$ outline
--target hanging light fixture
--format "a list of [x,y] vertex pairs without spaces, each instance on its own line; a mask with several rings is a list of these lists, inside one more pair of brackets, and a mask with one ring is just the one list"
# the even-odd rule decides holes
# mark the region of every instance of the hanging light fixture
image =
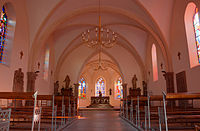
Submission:
[[103,67],[101,59],[101,54],[102,46],[100,44],[99,55],[99,59],[98,66],[94,69],[95,71],[100,70],[107,70],[107,68],[105,67]]
[[88,30],[83,32],[82,35],[82,39],[83,43],[87,45],[88,47],[93,48],[97,48],[101,45],[102,47],[109,48],[113,47],[116,43],[117,35],[115,32],[113,32],[110,30],[106,28],[104,28],[101,26],[101,22],[100,5],[100,0],[99,1],[99,26],[96,26],[98,27],[92,29],[88,29]]

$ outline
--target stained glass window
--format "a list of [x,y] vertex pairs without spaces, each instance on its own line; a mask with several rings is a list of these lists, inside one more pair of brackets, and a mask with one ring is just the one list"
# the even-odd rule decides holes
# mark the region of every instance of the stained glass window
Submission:
[[80,82],[79,80],[79,98],[86,98],[86,82],[84,78],[81,78]]
[[120,76],[117,81],[115,83],[115,98],[118,99],[123,98],[123,93],[122,80]]
[[152,60],[153,74],[153,79],[154,81],[158,80],[158,71],[157,62],[157,58],[156,47],[154,43],[152,46]]
[[95,96],[99,96],[99,91],[101,91],[103,97],[104,95],[105,97],[105,83],[103,78],[102,77],[98,79],[96,83],[96,85]]
[[200,22],[199,17],[198,8],[196,8],[195,11],[193,19],[194,31],[195,31],[196,45],[197,49],[198,61],[200,64]]
[[44,66],[44,79],[47,80],[48,79],[48,75],[49,63],[49,58],[50,52],[48,48],[45,53],[45,57]]
[[5,9],[5,8],[3,5],[1,12],[0,16],[1,14],[0,21],[0,63],[4,62],[3,61],[3,57],[5,42],[6,36],[7,24],[7,20],[8,22],[7,17],[7,15]]

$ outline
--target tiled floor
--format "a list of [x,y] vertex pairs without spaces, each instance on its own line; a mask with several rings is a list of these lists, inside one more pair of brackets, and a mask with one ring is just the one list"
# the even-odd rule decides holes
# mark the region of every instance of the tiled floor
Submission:
[[117,115],[119,115],[118,111],[84,111],[79,114],[81,114],[81,118],[77,120],[71,125],[64,130],[68,131],[137,131],[137,130],[123,120]]

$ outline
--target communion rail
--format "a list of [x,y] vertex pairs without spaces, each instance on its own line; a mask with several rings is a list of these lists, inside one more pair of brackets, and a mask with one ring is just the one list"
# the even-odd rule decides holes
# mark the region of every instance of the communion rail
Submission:
[[[10,130],[47,130],[51,131],[60,130],[68,125],[74,121],[77,117],[77,98],[73,97],[64,96],[44,95],[38,95],[36,91],[36,93],[30,92],[24,92],[20,93],[16,92],[0,92],[0,106],[1,110],[3,110],[10,109],[11,111],[10,122],[9,120],[10,126]],[[1,120],[0,123],[1,125]]]
[[165,131],[172,130],[194,130],[200,128],[198,124],[200,120],[200,110],[199,106],[195,107],[195,105],[200,105],[198,104],[194,104],[194,102],[196,103],[200,103],[199,98],[200,100],[200,93],[173,93],[165,94],[163,91],[163,95],[143,97],[144,96],[127,99],[123,99],[121,100],[122,104],[120,104],[120,116],[139,130],[146,130],[144,131],[151,130],[167,130]]

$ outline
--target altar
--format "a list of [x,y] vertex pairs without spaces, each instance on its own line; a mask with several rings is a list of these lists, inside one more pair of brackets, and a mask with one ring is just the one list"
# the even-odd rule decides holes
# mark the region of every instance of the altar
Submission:
[[91,102],[89,106],[86,107],[88,108],[112,108],[114,107],[110,105],[110,103],[109,96],[105,96],[103,97],[91,97]]

